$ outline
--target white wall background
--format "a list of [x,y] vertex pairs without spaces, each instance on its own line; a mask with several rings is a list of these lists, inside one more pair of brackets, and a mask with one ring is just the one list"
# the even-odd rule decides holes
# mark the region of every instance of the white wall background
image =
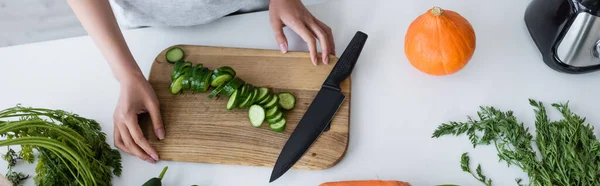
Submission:
[[[0,47],[24,44],[43,41],[53,40],[86,35],[86,33],[73,13],[65,0],[0,0]],[[316,4],[327,0],[301,0],[307,4]],[[118,13],[119,9],[114,10]]]

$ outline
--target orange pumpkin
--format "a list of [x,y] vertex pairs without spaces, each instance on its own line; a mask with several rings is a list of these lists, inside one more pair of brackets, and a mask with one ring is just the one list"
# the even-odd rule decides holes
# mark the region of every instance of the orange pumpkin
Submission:
[[472,57],[476,47],[476,38],[475,33],[470,23],[466,19],[456,12],[449,10],[444,10],[438,7],[433,7],[427,12],[419,16],[411,23],[405,36],[405,41],[404,45],[405,53],[412,66],[427,74],[439,76],[452,74],[462,69],[469,61]]

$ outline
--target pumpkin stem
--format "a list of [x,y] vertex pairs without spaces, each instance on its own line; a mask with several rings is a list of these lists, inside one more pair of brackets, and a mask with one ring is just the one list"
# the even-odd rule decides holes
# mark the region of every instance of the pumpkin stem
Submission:
[[431,13],[435,16],[441,16],[443,14],[444,10],[442,8],[435,6],[437,7],[434,7],[432,8]]

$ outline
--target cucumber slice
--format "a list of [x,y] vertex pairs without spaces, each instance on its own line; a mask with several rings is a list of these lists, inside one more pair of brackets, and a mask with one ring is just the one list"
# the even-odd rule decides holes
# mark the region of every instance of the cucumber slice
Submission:
[[277,96],[273,96],[272,100],[269,102],[265,104],[264,103],[265,108],[268,108],[269,109],[275,106],[277,106],[277,105],[279,98]]
[[283,113],[281,112],[277,112],[279,113],[275,113],[277,114],[271,118],[267,119],[267,122],[270,124],[274,124],[278,122],[282,119],[283,119]]
[[174,65],[174,66],[171,76],[172,80],[176,79],[174,78],[176,74],[179,70],[180,69],[181,69],[184,63],[183,61],[177,61]]
[[254,89],[253,93],[254,95],[252,102],[251,100],[252,104],[253,104],[257,102],[257,99],[259,95],[259,93],[258,89]]
[[192,71],[190,79],[190,90],[195,91],[193,92],[197,91],[199,86],[200,80],[202,73],[202,69],[197,68],[197,66],[194,66],[192,69]]
[[288,92],[283,92],[278,94],[279,101],[279,105],[284,109],[286,110],[290,110],[294,108],[296,101],[296,97],[292,94]]
[[252,126],[256,127],[260,127],[264,121],[265,117],[265,109],[258,105],[253,105],[249,107],[248,116],[249,119]]
[[226,106],[227,110],[231,110],[235,108],[235,107],[238,103],[240,99],[240,95],[238,90],[235,90],[231,95],[229,98],[229,99]]
[[188,73],[191,67],[185,66],[183,66],[183,67],[179,69],[179,70],[175,72],[174,76],[171,78],[174,80],[187,73]]
[[266,114],[266,118],[273,118],[277,113],[281,112],[280,107],[274,107],[272,108],[267,110]]
[[187,67],[189,68],[186,74],[184,75],[185,77],[182,81],[182,89],[186,90],[190,90],[191,89],[192,75],[192,71],[195,70],[191,67]]
[[215,74],[213,71],[213,74],[211,76],[210,85],[213,87],[217,87],[233,79],[233,76],[232,76],[228,74]]
[[223,66],[221,67],[220,67],[216,69],[215,68],[215,73],[223,73],[231,75],[233,77],[237,76],[236,75],[235,69],[234,71],[233,68],[232,68],[228,66]]
[[272,131],[278,132],[282,132],[284,131],[286,126],[286,122],[285,118],[282,118],[281,120],[273,124],[271,124],[269,125]]
[[209,81],[210,77],[211,76],[213,72],[211,71],[207,68],[203,68],[203,73],[202,77],[199,82],[198,92],[203,92],[201,93],[207,92],[210,87]]
[[258,88],[258,90],[259,92],[257,98],[255,101],[256,104],[256,102],[260,102],[262,101],[266,98],[267,98],[270,91],[270,89],[265,87],[262,87]]
[[166,52],[165,57],[166,55],[166,60],[170,63],[175,63],[178,61],[184,60],[183,59],[185,54],[182,48],[178,47],[173,47]]
[[212,99],[213,98],[219,95],[222,90],[223,90],[226,85],[227,84],[221,84],[221,85],[214,89],[208,96],[208,98]]
[[[233,92],[237,90],[245,84],[245,82],[241,79],[237,77],[234,78],[226,84],[224,88],[221,93],[229,97],[230,96],[234,93]],[[238,95],[240,95],[239,92]]]
[[176,94],[178,94],[182,89],[182,83],[183,79],[187,78],[186,75],[182,75],[184,76],[181,76],[177,79],[171,83],[170,88],[170,92],[175,95]]
[[271,101],[272,98],[273,100],[273,97],[276,97],[272,94],[268,94],[266,98],[264,98],[261,102],[260,100],[258,104],[263,105]]
[[247,108],[252,105],[252,101],[253,101],[255,95],[253,90],[251,94],[250,92],[249,94],[240,105],[240,108]]
[[253,85],[249,83],[247,83],[243,86],[245,87],[242,87],[242,97],[246,97],[253,91],[252,88],[253,90]]

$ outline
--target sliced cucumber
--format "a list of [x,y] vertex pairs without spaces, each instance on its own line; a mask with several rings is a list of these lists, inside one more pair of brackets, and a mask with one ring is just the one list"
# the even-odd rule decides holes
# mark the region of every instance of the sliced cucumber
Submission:
[[233,77],[237,76],[236,75],[236,73],[234,69],[228,66],[223,66],[221,67],[220,67],[216,69],[215,68],[215,73],[223,73],[231,75]]
[[242,89],[241,91],[242,97],[246,97],[250,94],[248,93],[251,93],[253,86],[252,84],[248,83],[246,83]]
[[200,78],[198,90],[197,91],[202,93],[207,92],[210,87],[209,81],[210,77],[211,76],[213,72],[211,71],[207,68],[203,68],[202,72],[203,74],[201,78]]
[[240,95],[238,91],[239,90],[235,90],[231,95],[229,98],[229,99],[226,106],[227,110],[231,110],[235,108],[235,107],[238,103],[240,99]]
[[174,78],[176,74],[183,65],[185,63],[182,61],[179,61],[175,62],[173,70],[171,75],[171,79],[173,80],[176,78]]
[[286,110],[290,110],[293,109],[296,103],[296,97],[292,94],[288,92],[283,92],[278,94],[279,101],[279,105],[284,109]]
[[249,107],[248,116],[248,117],[252,126],[256,127],[260,127],[264,121],[265,119],[265,109],[258,105],[252,105]]
[[282,118],[281,120],[273,124],[271,124],[269,125],[272,131],[278,132],[282,132],[284,131],[286,126],[286,122],[285,118]]
[[174,80],[178,77],[174,77],[177,76],[175,75],[181,72],[181,68],[182,69],[185,67],[191,67],[192,65],[192,63],[191,62],[177,61],[174,66],[174,68],[171,75],[172,80]]
[[277,106],[277,105],[279,98],[277,96],[273,96],[272,100],[269,102],[265,104],[264,103],[265,108],[268,108],[269,109],[275,106]]
[[170,63],[175,63],[178,61],[184,60],[183,59],[185,54],[182,48],[178,47],[175,47],[171,48],[167,51],[165,57],[166,55],[166,60]]
[[197,66],[194,66],[192,69],[191,77],[189,78],[190,80],[190,90],[194,91],[194,92],[198,90],[200,80],[202,72],[202,69],[197,68]]
[[281,112],[280,107],[274,107],[272,108],[267,110],[266,114],[266,118],[273,118],[277,113]]
[[257,99],[259,95],[259,93],[258,89],[254,89],[253,93],[254,95],[252,102],[251,100],[252,104],[253,104],[257,102]]
[[264,98],[261,102],[260,100],[258,104],[263,105],[271,101],[272,98],[273,100],[273,97],[276,97],[272,94],[268,94],[266,98]]
[[176,79],[185,74],[188,73],[191,68],[192,67],[184,66],[178,70],[172,78],[173,80]]
[[[221,93],[229,97],[230,96],[232,95],[234,91],[238,90],[239,88],[245,84],[245,82],[241,79],[237,77],[234,78],[226,84],[224,88]],[[238,95],[240,95],[239,92]]]
[[232,76],[228,74],[215,74],[213,71],[213,74],[211,76],[210,85],[213,87],[217,87],[233,79],[233,76]]
[[213,99],[211,98],[217,97],[224,88],[227,85],[225,84],[221,84],[221,85],[215,88],[208,96],[208,98]]
[[177,79],[171,83],[170,88],[170,92],[175,95],[176,94],[178,94],[182,89],[182,81],[187,78],[186,75],[182,75],[184,76],[181,76]]
[[270,93],[270,89],[265,87],[262,87],[258,88],[258,90],[259,92],[257,98],[255,101],[255,103],[262,101],[266,98],[267,98],[269,93]]
[[282,112],[278,112],[277,114],[272,117],[268,119],[267,120],[268,123],[270,124],[274,124],[278,122],[282,119],[283,119],[283,114]]
[[255,95],[253,90],[251,94],[250,92],[249,94],[240,105],[240,108],[247,108],[251,106]]
[[184,75],[185,77],[182,82],[182,89],[186,90],[190,90],[191,89],[192,75],[193,68],[189,67],[189,69],[185,75]]

